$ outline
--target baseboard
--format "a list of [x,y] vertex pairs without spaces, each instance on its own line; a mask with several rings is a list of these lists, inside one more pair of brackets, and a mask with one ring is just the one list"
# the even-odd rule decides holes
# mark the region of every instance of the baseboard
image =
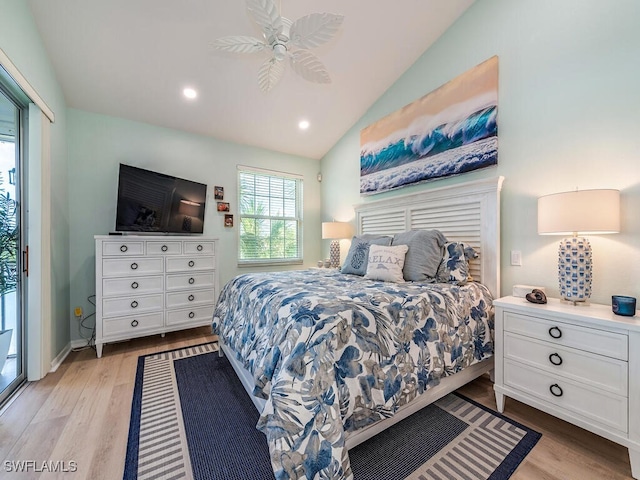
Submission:
[[71,351],[72,345],[71,343],[68,343],[63,349],[51,362],[51,368],[49,372],[52,373],[56,371]]

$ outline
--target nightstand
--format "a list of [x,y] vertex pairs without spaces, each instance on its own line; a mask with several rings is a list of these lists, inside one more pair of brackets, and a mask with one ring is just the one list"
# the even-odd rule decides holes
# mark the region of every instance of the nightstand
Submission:
[[594,304],[577,306],[552,298],[544,305],[531,304],[523,298],[505,297],[495,301],[495,391],[497,407],[500,412],[504,411],[506,397],[510,397],[604,437],[628,448],[633,478],[640,478],[640,311],[636,317],[614,316],[610,306]]

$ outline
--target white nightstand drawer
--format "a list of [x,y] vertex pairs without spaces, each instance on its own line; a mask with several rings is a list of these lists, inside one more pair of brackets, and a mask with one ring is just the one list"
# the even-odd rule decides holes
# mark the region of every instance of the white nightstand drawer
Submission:
[[134,275],[159,274],[163,274],[163,258],[148,258],[142,257],[140,258],[109,258],[103,259],[102,266],[103,276],[123,276]]
[[119,256],[142,255],[144,254],[144,242],[140,241],[129,241],[123,240],[121,241],[111,241],[103,243],[102,254],[105,256]]
[[591,354],[583,351],[526,337],[505,331],[504,336],[504,356],[509,359],[535,367],[546,371],[552,375],[557,375],[590,385],[595,388],[599,388],[624,397],[628,396],[628,363],[623,361],[604,356]]
[[214,306],[210,305],[208,306],[203,306],[186,309],[172,310],[167,312],[167,325],[186,324],[191,323],[196,324],[200,324],[212,321]]
[[210,303],[213,304],[214,300],[214,289],[204,289],[202,290],[191,290],[189,291],[166,293],[166,308],[186,307],[192,305],[198,305]]
[[166,258],[167,272],[194,271],[213,270],[215,265],[215,257],[211,256],[201,256],[193,255],[195,256],[177,257]]
[[558,344],[627,361],[628,357],[628,336],[607,331],[551,320],[505,311],[504,316],[504,330]]
[[103,278],[103,296],[130,295],[136,295],[152,293],[163,293],[163,283],[164,277],[160,275],[154,276],[134,276],[123,278]]
[[141,312],[163,311],[163,294],[156,295],[137,296],[108,298],[103,300],[103,313],[104,317],[137,314]]
[[180,274],[175,274],[167,275],[167,282],[166,287],[167,291],[190,289],[197,288],[214,288],[214,272],[204,272],[206,273]]
[[184,254],[199,254],[210,255],[215,254],[215,243],[210,241],[205,241],[201,242],[195,241],[184,241]]
[[147,251],[147,255],[177,255],[182,253],[182,242],[178,241],[169,241],[163,242],[151,241],[146,242]]
[[112,319],[106,319],[103,323],[103,334],[105,337],[125,334],[129,335],[138,333],[143,331],[161,328],[164,324],[163,312],[149,314],[114,318]]
[[504,384],[513,388],[546,401],[563,409],[622,432],[627,432],[628,426],[627,398],[590,388],[576,382],[549,374],[533,368],[505,359],[504,364]]

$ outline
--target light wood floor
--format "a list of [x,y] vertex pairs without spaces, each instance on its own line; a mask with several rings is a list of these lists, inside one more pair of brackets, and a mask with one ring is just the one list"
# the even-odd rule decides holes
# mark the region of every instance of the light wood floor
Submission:
[[[122,479],[135,374],[138,356],[213,340],[209,326],[188,331],[167,334],[165,338],[156,336],[105,346],[103,358],[97,359],[93,350],[72,352],[56,372],[48,374],[43,380],[30,384],[0,417],[0,478],[15,479],[31,478],[100,479]],[[611,442],[508,398],[505,415],[542,433],[542,438],[520,466],[512,478],[517,480],[630,479],[630,467],[626,449]],[[5,462],[19,460],[50,461],[76,461],[77,473],[39,473],[19,474],[6,472]],[[492,384],[487,377],[482,377],[461,389],[461,393],[495,410]]]

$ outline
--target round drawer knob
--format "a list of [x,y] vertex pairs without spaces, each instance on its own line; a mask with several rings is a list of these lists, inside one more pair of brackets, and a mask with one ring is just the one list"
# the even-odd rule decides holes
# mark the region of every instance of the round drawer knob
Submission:
[[189,268],[190,267],[193,267],[195,264],[196,263],[192,260],[191,259],[188,263]]
[[564,362],[563,361],[560,355],[556,353],[552,353],[554,354],[549,355],[549,360],[553,365],[558,366],[562,364]]
[[191,318],[191,319],[195,317],[195,313],[193,312],[189,312],[189,318]]
[[193,301],[195,299],[194,295],[189,295],[188,298],[189,301]]
[[550,386],[549,389],[552,395],[553,395],[556,397],[560,397],[563,395],[563,391],[561,387],[558,384],[554,384]]
[[195,279],[192,277],[190,278],[189,278],[188,282],[189,284],[193,284],[195,283]]
[[133,289],[137,289],[139,286],[138,282],[135,282],[135,281],[131,284],[131,288]]
[[126,245],[121,245],[120,250],[120,251],[124,253],[125,252],[129,249],[128,248]]
[[162,245],[161,250],[162,252],[166,252],[168,250],[168,246],[166,245]]
[[131,264],[131,269],[134,270],[138,269],[138,264],[134,262],[134,263]]
[[558,339],[562,337],[562,331],[557,327],[553,327],[549,329],[548,332],[551,337],[555,339]]
[[138,303],[138,302],[134,300],[134,301],[131,302],[131,307],[133,308],[137,308],[139,304]]
[[198,245],[197,247],[197,251],[201,251],[203,250],[203,246],[202,245]]
[[133,327],[137,327],[139,323],[138,321],[134,319],[133,321],[132,319],[131,326]]

